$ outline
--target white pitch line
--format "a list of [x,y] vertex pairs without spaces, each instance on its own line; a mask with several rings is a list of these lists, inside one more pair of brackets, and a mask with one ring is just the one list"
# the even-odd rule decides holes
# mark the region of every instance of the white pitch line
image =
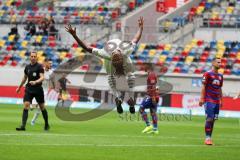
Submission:
[[[11,146],[61,146],[81,146],[98,147],[206,147],[206,145],[201,145],[181,144],[154,144],[156,145],[150,144],[138,144],[134,145],[130,144],[85,144],[81,143],[77,144],[47,144],[43,143],[29,144],[14,144],[6,143],[8,144],[2,143],[0,143],[0,145]],[[229,148],[227,147],[236,148],[240,148],[240,146],[234,145],[223,145],[221,146],[213,145],[213,147],[224,148]]]
[[[24,134],[10,133],[0,133],[0,137],[9,136],[37,136],[35,137],[42,136],[40,137],[45,136],[64,137],[102,137],[111,138],[109,137],[116,138],[145,138],[162,139],[179,139],[183,137],[169,136],[151,135],[146,134],[141,136],[133,135],[134,136],[128,135],[95,135],[77,134],[54,134],[50,133],[34,134],[28,133]],[[222,137],[219,139],[224,140],[229,140],[236,141],[240,141],[240,139],[236,138]],[[183,138],[186,139],[201,140],[204,138],[192,137],[187,136]],[[216,138],[218,138],[217,136]]]

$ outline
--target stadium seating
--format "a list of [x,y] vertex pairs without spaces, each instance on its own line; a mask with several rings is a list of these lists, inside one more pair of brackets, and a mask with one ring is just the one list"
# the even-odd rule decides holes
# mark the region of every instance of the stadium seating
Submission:
[[[108,23],[118,18],[119,16],[127,14],[127,12],[131,11],[140,6],[140,3],[145,2],[150,0],[144,0],[137,1],[137,5],[135,4],[135,0],[126,0],[120,3],[116,3],[116,1],[104,1],[103,3],[92,6],[91,4],[94,4],[94,0],[90,3],[89,0],[86,5],[77,7],[57,7],[51,8],[43,7],[45,8],[40,8],[36,6],[32,7],[29,7],[25,9],[20,9],[23,2],[22,0],[6,0],[0,4],[0,23],[24,23],[28,20],[39,20],[45,17],[52,16],[54,17],[56,23],[71,23],[80,24],[78,23],[87,24],[103,24]],[[90,6],[86,6],[87,4]]]
[[239,16],[240,12],[240,1],[238,0],[202,0],[200,4],[197,7],[193,7],[188,11],[180,15],[169,20],[169,19],[165,20],[160,26],[160,27],[159,31],[164,32],[170,32],[174,31],[180,27],[185,25],[192,21],[195,17],[202,17],[203,19],[203,26],[206,27],[222,27],[235,28],[240,27],[240,20]]
[[[158,45],[142,44],[144,43],[139,44],[137,48],[131,57],[135,65],[138,70],[145,70],[145,64],[150,62],[156,64],[157,71],[162,72],[162,71],[170,73],[181,73],[200,74],[211,69],[211,62],[214,57],[222,57],[222,68],[225,75],[235,75],[240,76],[240,42],[224,41],[220,40],[216,41],[206,42],[202,40],[193,39],[190,43],[184,46],[173,44]],[[39,58],[39,62],[43,62],[46,57],[53,61],[53,68],[56,68],[60,64],[68,60],[73,57],[85,55],[86,53],[75,43],[71,45],[64,44],[53,36],[27,36],[23,38],[19,38],[17,42],[13,40],[14,34],[9,36],[4,36],[0,41],[0,66],[6,66],[6,65],[14,67],[19,66],[24,66],[28,60],[29,53],[32,49],[38,51]],[[101,63],[90,67],[86,63],[79,69],[86,71],[90,69],[97,71],[102,70]],[[102,48],[104,44],[100,43],[92,44],[93,47]]]

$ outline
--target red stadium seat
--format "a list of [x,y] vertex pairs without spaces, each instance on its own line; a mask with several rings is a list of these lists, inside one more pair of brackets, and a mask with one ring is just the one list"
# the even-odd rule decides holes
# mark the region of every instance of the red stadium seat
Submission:
[[95,43],[91,44],[91,46],[92,47],[96,48],[98,46],[96,45],[98,44]]
[[141,60],[137,60],[137,65],[143,65],[143,61]]
[[163,62],[159,61],[155,64],[158,66],[163,66],[165,64]]
[[16,65],[17,67],[18,62],[16,61],[12,61],[11,64],[11,66],[15,67]]
[[18,0],[15,5],[17,6],[15,7],[19,7],[22,3],[22,0]]
[[198,68],[193,72],[196,74],[201,74],[202,70]]
[[175,62],[179,61],[180,57],[178,56],[174,56],[172,60],[172,61],[176,61]]
[[225,68],[227,63],[223,63],[223,61],[220,66],[221,68]]
[[56,46],[56,42],[52,41],[53,42],[49,42],[49,46],[52,48],[55,48]]
[[113,11],[111,17],[112,15],[112,19],[115,20],[118,16],[118,15],[117,11]]
[[225,69],[224,72],[225,75],[231,75],[231,70],[229,69]]
[[240,59],[236,59],[235,63],[240,64]]
[[209,52],[208,51],[204,51],[202,54],[202,56],[208,57],[209,56]]
[[222,58],[221,61],[221,63],[227,63],[227,58]]
[[198,46],[202,46],[204,42],[203,40],[198,40],[197,43]]
[[66,56],[68,58],[72,58],[72,54],[71,53],[67,53]]
[[56,40],[55,36],[49,36],[48,40],[51,41],[55,41]]
[[78,43],[73,43],[72,48],[78,48]]
[[159,71],[161,75],[162,74],[163,74],[167,72],[168,70],[168,68],[164,66],[162,66]]
[[32,7],[32,10],[35,12],[37,12],[39,9],[36,5]]
[[210,21],[210,26],[212,27],[216,25],[215,19],[211,18]]
[[102,12],[103,10],[103,6],[99,6],[98,9],[99,12]]
[[76,10],[71,14],[74,16],[78,16],[78,11]]
[[90,70],[89,69],[89,65],[87,64],[85,64],[81,66],[80,69],[86,71]]
[[52,12],[54,10],[52,6],[49,6],[48,9],[48,11]]
[[205,7],[206,2],[204,1],[203,1],[198,5],[204,7]]
[[222,19],[220,18],[216,18],[215,20],[215,24],[220,27],[221,25],[222,27]]
[[189,52],[184,51],[180,54],[185,57],[188,56]]
[[236,53],[232,52],[229,53],[229,58],[236,58]]
[[14,46],[10,45],[8,46],[7,46],[6,50],[9,51],[11,51],[13,47]]
[[200,61],[201,62],[206,62],[207,58],[206,56],[201,56]]
[[157,46],[157,50],[164,50],[164,46],[165,48],[164,44],[160,44],[158,45]]
[[18,13],[21,17],[22,16],[25,14],[25,10],[20,10],[20,12]]
[[173,72],[176,73],[180,73],[181,72],[181,68],[180,67],[176,67]]
[[130,10],[133,10],[135,7],[135,1],[129,2],[129,6],[128,4]]

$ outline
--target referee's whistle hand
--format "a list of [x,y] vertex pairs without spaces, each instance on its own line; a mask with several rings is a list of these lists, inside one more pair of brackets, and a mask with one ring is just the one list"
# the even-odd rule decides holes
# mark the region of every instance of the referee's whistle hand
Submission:
[[35,85],[36,83],[36,81],[31,81],[29,82],[31,85]]
[[20,93],[20,88],[19,87],[16,89],[16,93]]

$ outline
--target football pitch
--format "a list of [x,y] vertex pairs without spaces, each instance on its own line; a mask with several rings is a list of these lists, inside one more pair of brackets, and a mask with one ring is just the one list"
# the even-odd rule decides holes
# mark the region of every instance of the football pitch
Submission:
[[50,159],[65,160],[79,159],[86,160],[96,160],[100,159],[109,160],[157,160],[161,159],[170,160],[206,160],[210,159],[217,160],[237,160],[240,156],[240,128],[239,119],[227,118],[220,118],[215,125],[213,136],[213,141],[215,145],[206,147],[203,143],[204,139],[204,117],[199,117],[195,116],[190,119],[183,119],[178,121],[170,120],[166,120],[159,121],[159,135],[150,135],[140,133],[145,126],[143,122],[136,119],[131,121],[127,118],[120,119],[115,112],[111,112],[99,118],[84,122],[67,122],[59,120],[55,115],[53,107],[48,109],[51,128],[49,132],[43,131],[43,120],[41,115],[34,126],[29,125],[34,112],[29,112],[28,124],[25,132],[18,132],[14,130],[21,123],[22,106],[16,105],[8,105],[0,104],[0,160],[31,160],[46,160]]

